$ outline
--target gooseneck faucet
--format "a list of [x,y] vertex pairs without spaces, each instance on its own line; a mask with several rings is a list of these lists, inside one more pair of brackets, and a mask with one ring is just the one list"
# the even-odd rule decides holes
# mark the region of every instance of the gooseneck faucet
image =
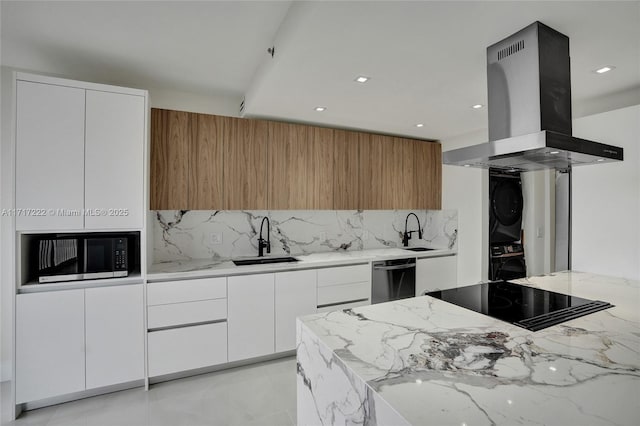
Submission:
[[[269,218],[265,216],[261,222],[260,231],[258,242],[258,257],[264,256],[263,249],[266,248],[267,254],[270,254],[271,247],[270,244],[270,223]],[[263,226],[266,220],[267,224],[267,238],[266,240],[262,238],[263,232]]]
[[[403,238],[402,242],[404,247],[407,247],[409,239],[411,239],[411,234],[414,232],[418,232],[418,235],[419,239],[422,239],[422,231],[419,219],[415,213],[412,212],[407,215],[405,222],[405,229],[403,234]],[[407,227],[408,223],[408,218],[412,215],[415,217],[418,224],[418,230],[408,231]]]

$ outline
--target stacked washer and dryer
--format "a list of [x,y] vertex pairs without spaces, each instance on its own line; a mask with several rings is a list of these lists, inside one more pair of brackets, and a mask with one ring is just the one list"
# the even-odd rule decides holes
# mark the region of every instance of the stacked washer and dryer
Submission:
[[526,276],[526,267],[522,237],[523,196],[520,172],[511,172],[498,169],[489,169],[489,178],[489,279],[493,281],[521,278]]

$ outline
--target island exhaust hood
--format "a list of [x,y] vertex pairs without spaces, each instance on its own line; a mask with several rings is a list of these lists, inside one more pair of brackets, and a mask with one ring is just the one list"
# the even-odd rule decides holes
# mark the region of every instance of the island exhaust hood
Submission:
[[487,48],[489,142],[444,152],[443,164],[482,168],[497,168],[515,171],[529,171],[547,169],[567,171],[574,166],[623,160],[623,148],[578,138],[572,136],[569,38],[538,21],[507,38]]

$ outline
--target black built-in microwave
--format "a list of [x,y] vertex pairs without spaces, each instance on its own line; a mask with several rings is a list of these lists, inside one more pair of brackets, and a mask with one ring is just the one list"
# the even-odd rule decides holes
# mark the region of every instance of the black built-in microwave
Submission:
[[135,251],[139,249],[139,233],[133,233],[51,234],[41,234],[36,238],[30,239],[29,244],[30,257],[29,268],[31,279],[40,283],[48,283],[83,280],[127,277],[136,265],[137,257]]

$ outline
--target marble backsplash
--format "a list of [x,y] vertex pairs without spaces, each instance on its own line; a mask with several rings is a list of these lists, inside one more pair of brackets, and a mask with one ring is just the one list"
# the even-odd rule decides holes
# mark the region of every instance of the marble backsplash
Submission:
[[[418,216],[423,232],[423,238],[420,242],[415,232],[408,245],[423,245],[427,247],[453,249],[457,247],[457,210],[385,210],[257,211],[234,211],[166,210],[150,212],[153,216],[153,263],[194,259],[225,259],[248,256],[256,256],[258,252],[258,236],[262,219],[266,215],[271,223],[271,254],[279,255],[288,254],[296,255],[320,252],[390,248],[401,247],[406,215],[412,211]],[[418,229],[414,216],[409,219],[409,230]],[[266,238],[266,223],[264,234]]]

